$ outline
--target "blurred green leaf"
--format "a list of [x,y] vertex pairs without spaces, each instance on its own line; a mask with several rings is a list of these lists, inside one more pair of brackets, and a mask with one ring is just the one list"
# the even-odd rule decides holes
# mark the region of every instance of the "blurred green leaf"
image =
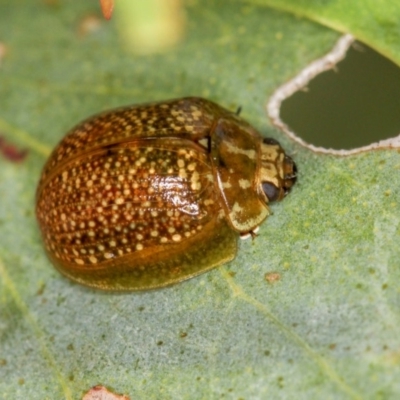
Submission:
[[[265,105],[272,92],[314,59],[326,53],[338,39],[338,34],[307,20],[250,2],[187,1],[187,33],[182,43],[164,54],[140,56],[129,53],[120,43],[115,19],[103,23],[97,1],[0,1],[0,40],[7,49],[0,66],[0,136],[30,152],[28,158],[19,164],[0,159],[0,399],[79,399],[90,387],[100,383],[134,399],[266,399],[288,398],[305,399],[396,399],[400,394],[400,256],[399,151],[391,150],[375,151],[345,158],[317,155],[294,144],[272,127],[266,117]],[[278,204],[254,241],[242,241],[236,261],[172,288],[137,294],[116,294],[94,291],[69,282],[52,268],[44,253],[34,215],[35,188],[46,156],[69,128],[90,114],[115,106],[184,96],[195,95],[207,97],[233,110],[242,104],[244,116],[266,136],[276,137],[295,159],[300,172],[297,186],[283,202]],[[374,47],[387,54],[399,54],[399,46],[384,31],[400,8],[391,1],[368,2],[373,19],[382,14],[382,32]],[[366,13],[342,13],[325,25],[334,26],[337,19],[346,28],[349,20],[360,28],[359,38],[370,36]],[[336,1],[307,2],[307,8],[316,15]],[[82,22],[100,17],[97,29],[82,31]],[[265,273],[278,272],[281,280],[268,284]],[[275,6],[288,7],[289,2],[276,1]]]

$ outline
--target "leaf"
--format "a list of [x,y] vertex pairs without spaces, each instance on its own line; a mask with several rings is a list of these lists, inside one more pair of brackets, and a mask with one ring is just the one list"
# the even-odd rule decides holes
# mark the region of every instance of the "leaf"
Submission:
[[[394,399],[399,396],[400,350],[400,255],[399,152],[395,150],[372,151],[344,158],[315,154],[291,142],[271,126],[266,117],[265,104],[274,90],[314,59],[328,52],[339,35],[314,23],[266,7],[245,2],[187,1],[187,35],[182,43],[164,54],[139,56],[125,50],[118,38],[117,18],[103,23],[97,2],[37,2],[0,0],[0,40],[7,48],[0,67],[0,132],[8,141],[30,152],[22,164],[0,159],[0,398],[25,399],[78,399],[93,386],[100,384],[136,399],[291,398],[349,398]],[[54,270],[45,256],[34,215],[35,189],[46,156],[69,128],[84,118],[101,110],[121,105],[190,95],[205,96],[233,110],[242,104],[244,116],[266,136],[277,138],[299,166],[299,181],[290,195],[281,203],[273,206],[273,213],[253,241],[241,241],[239,255],[233,262],[189,281],[167,289],[136,294],[104,293],[73,284]],[[384,15],[387,2],[369,4],[369,8]],[[365,15],[353,15],[353,22],[364,28]],[[387,42],[393,54],[398,52],[397,44]],[[87,25],[88,17],[102,22]],[[270,272],[281,278],[270,282]],[[391,3],[392,11],[399,12],[399,7]],[[314,14],[322,9],[313,3]]]
[[250,3],[262,5],[288,11],[302,17],[306,17],[324,25],[344,33],[350,33],[355,36],[358,40],[362,41],[396,63],[400,64],[400,48],[398,44],[400,41],[400,10],[397,3],[390,1],[380,1],[379,3],[373,0],[357,0],[353,1],[337,0],[249,0]]

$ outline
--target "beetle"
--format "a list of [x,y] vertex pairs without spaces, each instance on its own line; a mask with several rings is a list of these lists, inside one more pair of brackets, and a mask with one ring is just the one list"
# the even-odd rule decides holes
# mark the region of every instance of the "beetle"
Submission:
[[264,138],[241,117],[208,100],[195,97],[189,97],[155,103],[130,106],[107,111],[91,117],[73,128],[56,147],[44,166],[36,193],[36,214],[48,256],[54,265],[67,277],[84,285],[107,290],[143,290],[161,287],[185,280],[234,259],[237,251],[237,239],[253,233],[269,214],[268,202],[283,199],[296,181],[296,165],[275,140]]

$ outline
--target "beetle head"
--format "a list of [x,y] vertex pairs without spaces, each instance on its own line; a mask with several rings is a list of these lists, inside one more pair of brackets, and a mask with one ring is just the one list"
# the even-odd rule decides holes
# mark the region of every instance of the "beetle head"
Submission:
[[296,181],[297,173],[297,168],[292,158],[286,155],[280,145],[276,140],[269,138],[264,138],[261,147],[261,159],[260,178],[262,190],[269,202],[278,201],[284,198],[289,192]]

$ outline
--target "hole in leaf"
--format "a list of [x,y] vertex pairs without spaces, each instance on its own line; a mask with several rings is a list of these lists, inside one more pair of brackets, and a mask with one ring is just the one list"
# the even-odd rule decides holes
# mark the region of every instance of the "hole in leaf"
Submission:
[[394,63],[362,44],[356,42],[348,51],[344,60],[338,63],[335,70],[331,70],[322,73],[310,81],[306,90],[300,91],[283,101],[280,112],[281,118],[295,133],[308,143],[326,148],[341,149],[352,149],[397,136],[400,132],[400,69]]

